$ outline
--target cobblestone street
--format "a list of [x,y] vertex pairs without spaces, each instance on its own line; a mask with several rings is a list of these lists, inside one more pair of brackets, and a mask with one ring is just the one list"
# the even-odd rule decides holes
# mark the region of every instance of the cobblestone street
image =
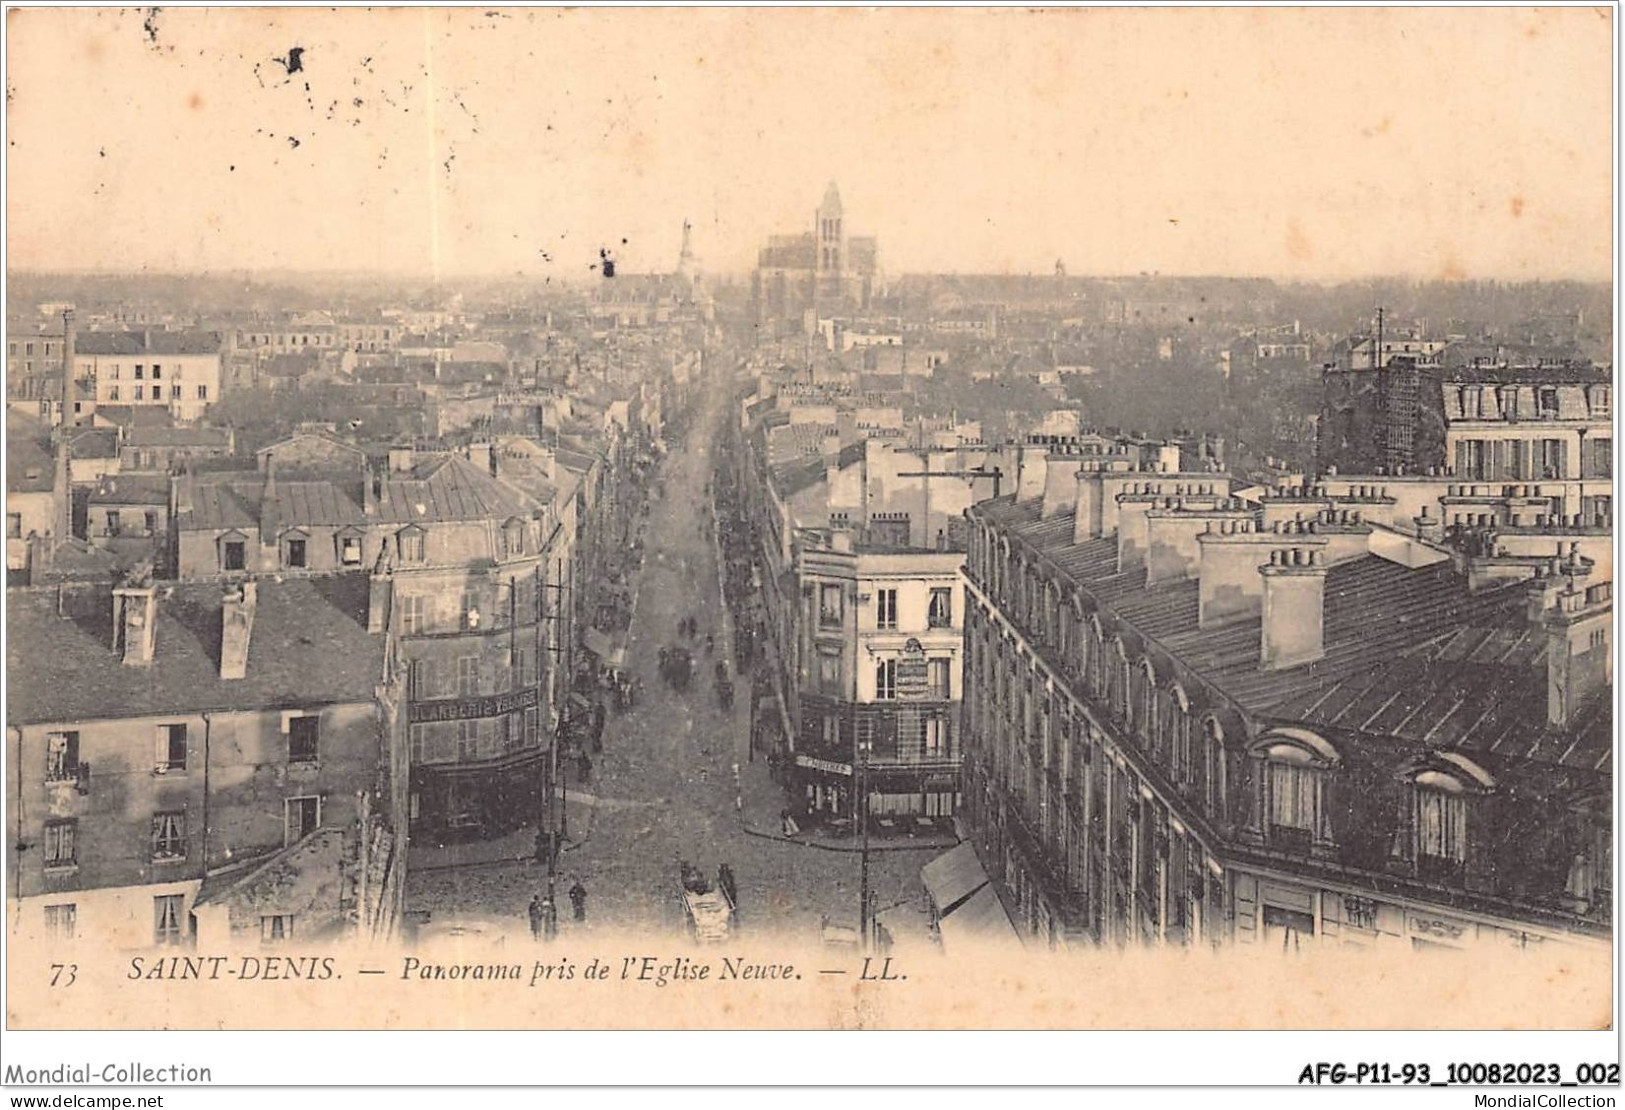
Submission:
[[[654,499],[645,535],[645,559],[636,588],[628,667],[643,683],[635,708],[609,717],[591,782],[579,788],[572,778],[568,821],[571,843],[559,857],[560,932],[576,929],[563,894],[578,878],[589,892],[587,928],[678,933],[684,926],[677,869],[684,859],[711,875],[725,862],[736,875],[741,927],[802,940],[816,939],[823,914],[848,926],[857,924],[860,854],[822,842],[814,845],[749,830],[737,803],[735,765],[744,773],[756,829],[762,829],[767,786],[762,767],[748,765],[749,678],[736,677],[737,696],[730,711],[721,710],[709,677],[728,644],[718,576],[718,558],[707,488],[713,464],[707,453],[726,400],[726,386],[715,382],[686,444],[674,446],[661,474],[665,495]],[[529,859],[419,865],[415,856],[408,883],[408,911],[428,911],[434,919],[471,914],[511,917],[515,936],[527,931],[526,906],[546,882],[546,869]],[[870,877],[876,911],[903,906],[925,911],[919,869],[941,848],[888,846],[870,854]],[[685,694],[674,691],[659,676],[660,649],[681,644],[693,653],[695,679]],[[486,856],[524,856],[535,841],[532,832],[512,838],[513,850]],[[697,620],[698,634],[684,640],[678,626],[686,616]]]

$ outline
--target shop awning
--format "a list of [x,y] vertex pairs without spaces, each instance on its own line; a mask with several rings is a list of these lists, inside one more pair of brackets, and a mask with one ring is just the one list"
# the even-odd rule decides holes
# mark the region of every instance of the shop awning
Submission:
[[970,842],[966,841],[922,867],[921,876],[939,916],[946,916],[989,881]]
[[945,953],[956,948],[1020,940],[991,885],[985,885],[953,911],[940,919],[939,931]]
[[624,637],[606,633],[594,627],[589,627],[584,631],[583,638],[584,646],[603,661],[606,665],[617,668],[624,667],[626,659],[626,646]]

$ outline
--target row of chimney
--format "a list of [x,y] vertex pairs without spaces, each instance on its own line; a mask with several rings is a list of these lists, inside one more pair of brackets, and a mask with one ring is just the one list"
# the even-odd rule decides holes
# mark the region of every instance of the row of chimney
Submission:
[[[159,593],[157,585],[150,581],[121,584],[113,589],[113,649],[122,664],[129,666],[151,666],[155,659]],[[222,601],[219,673],[221,679],[241,679],[247,676],[249,651],[257,605],[257,585],[252,579],[227,585]]]

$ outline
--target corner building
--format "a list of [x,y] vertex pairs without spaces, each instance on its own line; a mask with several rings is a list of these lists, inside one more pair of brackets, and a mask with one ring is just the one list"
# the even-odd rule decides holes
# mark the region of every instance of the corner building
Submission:
[[1606,943],[1611,931],[1611,582],[1593,581],[1594,565],[1557,539],[1547,555],[1514,560],[1456,551],[1393,518],[1393,498],[1371,485],[1307,501],[1299,490],[1240,500],[1227,474],[1148,471],[1108,457],[1055,459],[1019,493],[974,505],[967,569],[963,811],[973,842],[1019,932],[1042,943],[1260,943],[1279,951],[1317,942],[1458,947],[1485,940],[1518,947],[1558,940]]

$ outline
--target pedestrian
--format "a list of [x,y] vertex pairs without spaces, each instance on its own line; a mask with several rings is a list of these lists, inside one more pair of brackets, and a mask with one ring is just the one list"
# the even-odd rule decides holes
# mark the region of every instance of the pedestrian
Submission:
[[583,923],[586,919],[586,905],[588,893],[585,887],[578,879],[571,888],[568,893],[572,903],[574,920]]
[[583,784],[590,783],[592,771],[592,763],[587,753],[583,752],[579,757],[578,764],[578,781]]
[[531,933],[534,940],[541,940],[543,925],[543,911],[541,895],[537,893],[529,903],[528,911]]

